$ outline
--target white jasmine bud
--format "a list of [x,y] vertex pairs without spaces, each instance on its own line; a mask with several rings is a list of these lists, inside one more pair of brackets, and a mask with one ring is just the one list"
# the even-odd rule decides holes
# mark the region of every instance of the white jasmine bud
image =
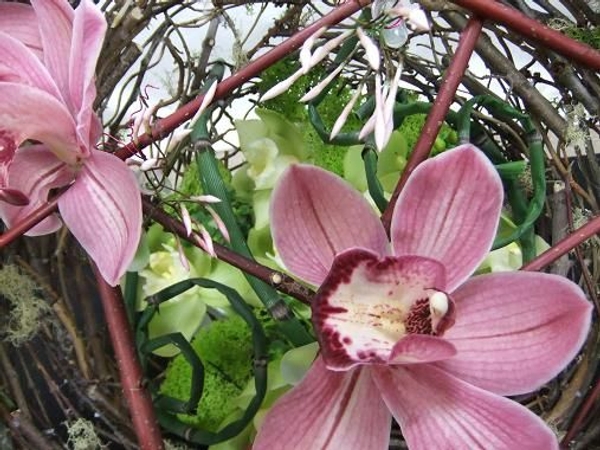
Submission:
[[184,204],[180,204],[180,210],[183,223],[186,231],[186,235],[189,237],[191,235],[192,231],[192,223],[191,218],[189,212],[185,206]]
[[365,56],[369,64],[374,71],[378,72],[380,68],[380,53],[378,48],[376,44],[367,36],[362,28],[358,27],[356,30],[359,40],[365,51]]
[[325,78],[322,80],[308,92],[298,101],[303,102],[308,102],[316,97],[322,92],[325,87],[329,85],[334,78],[339,74],[346,64],[341,64],[332,72]]
[[260,100],[262,102],[269,100],[276,97],[284,92],[290,88],[304,73],[302,68],[301,68],[289,77],[274,86],[265,93],[263,95]]
[[300,51],[299,57],[302,67],[304,73],[306,74],[311,67],[312,67],[311,62],[312,55],[311,51],[313,46],[316,41],[327,29],[326,27],[321,27],[306,40],[303,45]]
[[204,112],[208,106],[212,103],[219,83],[215,80],[211,85],[204,95],[203,99],[200,106],[198,110],[193,117],[189,123],[194,124]]

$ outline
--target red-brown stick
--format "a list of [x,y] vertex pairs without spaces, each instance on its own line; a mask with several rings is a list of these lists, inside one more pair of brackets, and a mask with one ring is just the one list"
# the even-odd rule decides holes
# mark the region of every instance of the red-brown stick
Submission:
[[516,9],[505,5],[497,1],[487,0],[451,0],[452,2],[469,10],[483,18],[493,21],[497,24],[501,24],[535,42],[545,48],[551,49],[563,55],[571,61],[579,63],[591,69],[600,70],[600,52],[587,45],[577,41],[563,34],[528,17]]
[[456,92],[464,74],[482,29],[482,21],[477,18],[471,18],[462,32],[458,46],[449,66],[445,72],[439,92],[427,118],[419,138],[403,171],[400,179],[393,193],[387,208],[382,215],[382,222],[388,234],[393,210],[397,199],[411,174],[421,162],[427,158],[444,120],[454,99]]
[[135,433],[141,450],[164,450],[163,442],[150,395],[143,387],[143,373],[138,360],[132,333],[125,309],[123,298],[119,287],[114,288],[108,285],[94,266],[94,271],[112,344],[119,369],[122,388],[129,407]]

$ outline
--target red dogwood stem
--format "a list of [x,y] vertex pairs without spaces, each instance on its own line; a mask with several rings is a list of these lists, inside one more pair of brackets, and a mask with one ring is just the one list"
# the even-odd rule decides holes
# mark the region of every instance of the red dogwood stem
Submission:
[[482,17],[503,25],[512,30],[530,39],[545,48],[551,49],[561,54],[570,60],[596,70],[600,70],[600,52],[587,45],[572,39],[549,27],[529,18],[519,11],[497,1],[485,0],[451,0],[452,2],[465,8]]
[[[342,21],[369,4],[371,0],[348,0],[325,16],[292,36],[223,81],[218,85],[213,101],[225,98],[247,81],[258,75],[263,71],[301,47],[304,42],[313,34],[322,27],[329,27]],[[170,133],[186,121],[192,118],[202,103],[204,95],[199,96],[180,108],[172,114],[156,122],[151,129],[151,133],[141,136],[137,144],[132,142],[118,150],[115,154],[123,160]]]
[[537,271],[542,269],[573,249],[578,245],[584,242],[600,232],[600,216],[596,216],[584,225],[579,228],[549,249],[521,268],[521,270],[532,271]]
[[135,433],[142,450],[163,450],[164,448],[159,426],[155,416],[151,398],[147,391],[143,387],[143,373],[137,357],[134,341],[130,326],[128,321],[120,288],[108,285],[94,265],[93,267],[113,348],[120,373],[120,379],[123,391],[129,407]]
[[411,174],[421,162],[428,158],[433,144],[452,103],[457,89],[460,84],[482,29],[483,22],[477,18],[471,18],[462,32],[458,46],[449,66],[446,71],[440,89],[428,116],[418,140],[403,171],[400,179],[393,193],[387,208],[382,215],[382,222],[387,233],[389,234],[392,213],[397,199]]

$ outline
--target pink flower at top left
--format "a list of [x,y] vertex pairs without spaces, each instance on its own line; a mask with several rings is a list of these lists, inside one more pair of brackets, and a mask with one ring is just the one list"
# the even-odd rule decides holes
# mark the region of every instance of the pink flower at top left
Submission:
[[[107,282],[116,286],[134,256],[140,237],[142,216],[140,195],[134,175],[119,158],[95,148],[102,131],[100,120],[92,109],[96,93],[94,74],[106,30],[106,22],[101,12],[90,0],[83,0],[74,11],[66,0],[31,0],[31,6],[13,3],[0,3],[0,217],[9,228],[47,201],[50,190],[71,185],[58,201],[60,217],[93,260]],[[27,233],[32,236],[52,233],[62,226],[59,217],[55,214],[45,219]]]

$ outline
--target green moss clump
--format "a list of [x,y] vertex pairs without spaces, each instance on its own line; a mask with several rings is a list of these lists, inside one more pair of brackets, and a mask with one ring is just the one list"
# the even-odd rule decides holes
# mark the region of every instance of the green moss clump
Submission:
[[[205,369],[204,380],[204,390],[195,415],[178,415],[179,419],[184,422],[209,431],[216,432],[228,415],[235,411],[235,406],[231,403],[242,391],[248,381],[252,376],[252,338],[250,330],[244,320],[236,316],[212,322],[208,327],[201,329],[192,342],[192,346],[202,361]],[[188,400],[191,387],[191,379],[192,369],[183,355],[178,355],[168,367],[165,380],[160,389],[161,393],[184,401]]]
[[[264,106],[282,114],[291,121],[303,124],[299,128],[303,136],[304,141],[313,155],[313,163],[343,177],[343,164],[348,148],[329,144],[324,142],[312,126],[305,126],[310,123],[306,107],[298,101],[305,93],[321,81],[327,74],[323,66],[316,66],[298,80],[284,93],[266,102]],[[330,130],[344,108],[350,100],[354,92],[343,77],[338,77],[327,87],[328,93],[319,104],[317,108],[326,129]],[[297,66],[290,60],[283,60],[265,71],[262,75],[263,80],[260,86],[261,92],[265,92],[277,83],[285,79],[297,70]],[[356,131],[362,126],[359,119],[355,115],[351,114],[340,132]]]
[[[238,408],[234,401],[242,392],[253,376],[253,347],[252,334],[246,322],[240,316],[229,316],[224,319],[215,321],[200,330],[191,344],[203,363],[204,367],[204,390],[195,415],[179,414],[178,418],[183,422],[204,430],[216,432],[223,426],[223,422]],[[160,388],[160,393],[186,402],[190,396],[192,370],[187,360],[180,353],[168,366],[165,379]],[[292,347],[279,330],[278,323],[271,316],[265,308],[257,308],[254,312],[257,319],[261,324],[269,342],[268,360],[272,361],[279,358]]]
[[[313,162],[314,164],[340,176],[344,176],[344,161],[349,147],[343,147],[325,144],[321,143],[319,150],[315,153]],[[318,135],[316,139],[320,139]]]
[[[401,133],[405,140],[410,153],[414,147],[421,133],[427,117],[427,114],[414,114],[405,118],[398,130]],[[434,144],[431,154],[431,156],[435,156],[443,151],[456,145],[457,141],[457,133],[448,124],[443,123]]]
[[582,42],[596,49],[600,49],[600,27],[580,28],[581,27],[572,26],[572,27],[563,28],[563,32],[570,37],[577,40]]

